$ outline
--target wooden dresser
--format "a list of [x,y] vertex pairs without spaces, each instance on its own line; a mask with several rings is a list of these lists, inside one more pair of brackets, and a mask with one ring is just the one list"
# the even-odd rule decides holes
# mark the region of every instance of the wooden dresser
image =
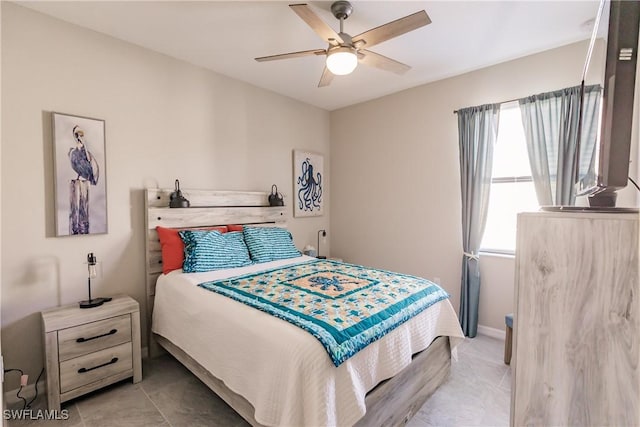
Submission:
[[640,426],[639,360],[640,354],[640,328],[638,264],[638,214],[575,212],[537,212],[518,215],[514,333],[515,353],[513,363],[511,414],[511,426],[533,425],[538,426],[563,425],[588,426]]
[[84,309],[80,309],[77,303],[47,310],[41,313],[44,337],[47,392],[48,406],[50,410],[60,410],[61,403],[129,377],[133,377],[133,383],[139,382],[142,378],[139,304],[128,296],[120,295],[98,307]]

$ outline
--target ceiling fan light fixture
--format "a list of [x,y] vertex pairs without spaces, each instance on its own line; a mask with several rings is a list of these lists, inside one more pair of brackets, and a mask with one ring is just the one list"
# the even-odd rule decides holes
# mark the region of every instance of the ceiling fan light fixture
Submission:
[[304,3],[288,5],[318,36],[330,45],[325,49],[320,49],[292,52],[255,58],[258,62],[310,56],[326,55],[326,63],[317,87],[325,87],[329,85],[335,75],[346,75],[352,73],[360,62],[364,65],[399,74],[405,74],[411,67],[382,55],[373,52],[368,49],[381,43],[430,24],[431,20],[424,10],[403,17],[361,33],[354,37],[344,32],[344,21],[351,15],[353,8],[350,2],[346,0],[337,0],[331,6],[331,11],[335,18],[340,21],[340,29],[338,33],[323,21],[309,5]]
[[347,75],[354,71],[358,63],[358,60],[355,49],[345,46],[339,46],[341,47],[331,48],[327,55],[326,65],[330,72],[335,75]]

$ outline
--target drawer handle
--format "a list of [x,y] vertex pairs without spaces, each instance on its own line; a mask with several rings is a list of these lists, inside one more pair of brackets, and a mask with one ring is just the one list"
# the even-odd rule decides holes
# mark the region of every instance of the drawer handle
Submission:
[[117,359],[119,358],[115,357],[110,360],[110,361],[94,367],[90,368],[80,368],[78,371],[79,374],[88,372],[105,366],[116,363],[119,360]]
[[81,343],[85,342],[99,338],[115,334],[118,332],[117,329],[112,329],[107,333],[103,334],[87,338],[83,338],[83,337],[77,339],[76,342]]

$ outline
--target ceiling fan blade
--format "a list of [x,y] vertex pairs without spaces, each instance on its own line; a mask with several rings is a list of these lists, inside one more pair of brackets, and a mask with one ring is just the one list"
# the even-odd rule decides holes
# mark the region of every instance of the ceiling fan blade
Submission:
[[322,49],[316,49],[314,50],[310,50],[294,52],[282,54],[261,57],[255,58],[256,61],[261,62],[275,60],[294,58],[298,57],[314,55],[326,55],[326,51]]
[[327,24],[306,4],[293,4],[289,7],[315,31],[323,40],[328,41],[331,45],[336,45],[344,43],[343,39]]
[[324,87],[330,85],[333,79],[334,75],[330,72],[326,66],[325,65],[323,73],[319,82],[318,87]]
[[363,64],[398,74],[403,74],[412,68],[407,65],[371,51],[362,49],[358,52],[359,62]]
[[369,48],[375,45],[390,39],[427,25],[431,23],[431,20],[425,11],[423,10],[372,29],[353,37],[354,45],[361,41],[365,41],[365,46]]

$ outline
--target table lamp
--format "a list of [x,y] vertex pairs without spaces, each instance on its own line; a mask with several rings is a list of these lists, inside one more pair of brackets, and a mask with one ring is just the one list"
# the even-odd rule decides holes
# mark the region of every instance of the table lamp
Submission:
[[326,256],[321,256],[320,253],[320,235],[322,234],[323,239],[327,234],[326,230],[322,229],[318,231],[318,238],[317,257],[319,259],[326,259]]
[[100,297],[92,299],[91,292],[91,278],[95,279],[97,276],[97,259],[93,253],[89,253],[87,256],[88,280],[88,300],[80,301],[79,304],[80,308],[90,308],[99,306],[106,302],[113,300],[109,297]]

